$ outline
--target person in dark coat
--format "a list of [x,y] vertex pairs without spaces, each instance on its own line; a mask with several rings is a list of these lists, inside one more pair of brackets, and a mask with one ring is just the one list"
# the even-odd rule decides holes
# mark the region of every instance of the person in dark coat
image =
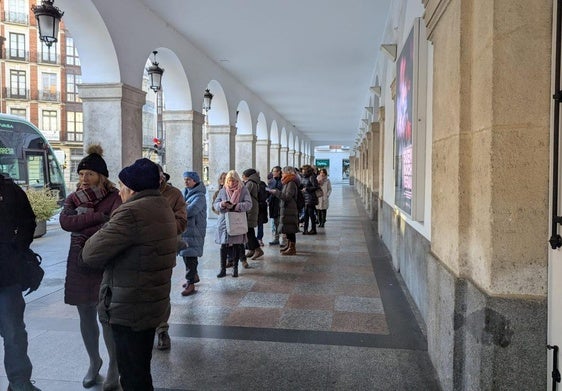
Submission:
[[156,327],[168,319],[170,312],[170,293],[172,270],[176,263],[177,243],[176,219],[168,201],[159,193],[160,177],[158,166],[147,158],[139,159],[132,165],[124,168],[119,174],[121,185],[119,193],[123,203],[112,214],[108,223],[86,241],[81,254],[81,262],[93,268],[103,270],[103,277],[99,292],[98,313],[102,322],[109,323],[115,343],[121,385],[124,391],[153,390],[151,371],[151,359]]
[[[85,242],[108,221],[111,214],[121,203],[118,191],[108,179],[109,174],[106,163],[103,158],[103,149],[98,144],[88,147],[88,155],[82,159],[78,166],[79,181],[76,191],[70,194],[66,199],[59,219],[62,229],[71,233],[70,238],[70,248],[68,253],[64,295],[64,303],[76,306],[79,314],[82,338],[90,361],[89,368],[83,379],[83,387],[88,388],[101,381],[99,374],[102,365],[102,361],[99,351],[99,329],[96,308],[102,275],[102,271],[89,268],[79,264],[78,259]],[[108,325],[102,323],[103,336],[109,355],[109,364],[104,383],[104,390],[117,388],[119,378],[114,345]]]
[[[279,222],[280,212],[280,199],[271,194],[269,195],[268,200],[269,216],[272,222],[272,234],[274,240],[269,242],[269,245],[280,245],[280,240],[279,242],[280,234],[279,228],[280,220]],[[281,183],[282,168],[279,166],[274,166],[271,172],[272,176],[268,183],[268,188],[273,189],[282,190],[282,181]]]
[[[316,193],[320,187],[318,183],[316,174],[314,168],[308,164],[302,167],[301,173],[302,171],[301,185],[305,201],[303,235],[317,235],[316,226],[316,206],[318,203],[318,199]],[[311,230],[308,230],[310,220]]]
[[33,240],[33,236],[36,225],[35,216],[25,192],[11,179],[0,174],[0,333],[4,342],[4,365],[9,384],[8,389],[14,391],[41,391],[31,383],[32,365],[27,352],[28,343],[24,320],[25,302],[22,295],[21,279],[22,275],[23,253],[27,251]]
[[298,187],[298,180],[297,175],[293,167],[288,166],[283,168],[281,181],[283,186],[281,191],[277,189],[271,189],[267,190],[274,196],[281,200],[280,209],[280,222],[279,231],[287,236],[287,247],[281,247],[281,255],[296,255],[296,236],[299,226],[299,213],[296,200],[297,192],[300,191]]
[[243,259],[243,264],[245,268],[248,268],[246,258],[250,258],[253,260],[257,259],[264,255],[264,253],[256,237],[255,229],[258,224],[259,211],[258,192],[259,184],[261,180],[256,170],[251,167],[243,172],[242,179],[252,198],[252,208],[247,212],[248,232],[247,236],[248,240],[246,246],[249,251],[245,255]]
[[199,280],[197,269],[198,265],[198,257],[203,256],[203,251],[207,225],[207,212],[206,189],[197,172],[190,171],[186,171],[183,175],[185,183],[184,197],[189,218],[187,228],[182,234],[182,239],[188,246],[180,252],[186,266],[186,282],[184,285],[184,289],[181,293],[182,296],[187,296],[195,293],[195,285]]

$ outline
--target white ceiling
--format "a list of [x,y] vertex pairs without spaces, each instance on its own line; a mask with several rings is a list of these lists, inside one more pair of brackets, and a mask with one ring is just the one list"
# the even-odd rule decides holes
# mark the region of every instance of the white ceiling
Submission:
[[163,2],[140,0],[151,10],[169,23],[197,47],[255,93],[311,140],[313,145],[339,144],[353,146],[367,100],[373,72],[389,7],[390,0],[230,0],[214,1],[168,0]]

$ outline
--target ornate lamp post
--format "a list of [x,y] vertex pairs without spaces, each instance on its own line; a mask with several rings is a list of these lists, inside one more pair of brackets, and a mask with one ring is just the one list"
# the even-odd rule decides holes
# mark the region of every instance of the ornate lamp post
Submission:
[[40,40],[45,43],[47,47],[51,47],[52,44],[57,42],[58,40],[59,25],[64,12],[57,7],[53,5],[54,0],[42,0],[41,5],[36,5],[32,6],[32,10],[36,18],[38,27]]
[[161,82],[162,76],[165,70],[161,68],[160,69],[159,64],[156,60],[157,51],[153,51],[153,56],[152,65],[146,69],[147,72],[150,78],[150,87],[156,94],[161,88]]
[[211,108],[211,103],[213,98],[213,94],[212,93],[211,94],[209,89],[206,89],[205,91],[203,104],[203,108],[205,111],[209,111]]

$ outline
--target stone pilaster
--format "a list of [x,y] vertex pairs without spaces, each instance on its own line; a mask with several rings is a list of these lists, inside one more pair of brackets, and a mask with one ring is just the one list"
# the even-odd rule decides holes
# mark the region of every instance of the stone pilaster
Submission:
[[297,165],[295,161],[295,150],[289,150],[288,153],[288,165],[295,167],[297,167]]
[[271,144],[270,147],[270,166],[269,164],[270,169],[274,167],[275,166],[279,166],[283,167],[280,163],[280,144]]
[[281,147],[280,150],[280,156],[279,160],[280,164],[278,164],[282,167],[288,166],[288,147]]
[[260,174],[261,179],[267,182],[267,175],[270,170],[269,162],[270,158],[269,155],[270,151],[269,148],[270,140],[256,140],[256,147],[255,168]]
[[104,158],[107,164],[110,178],[113,182],[117,183],[118,174],[122,168],[133,163],[137,159],[142,158],[142,107],[145,103],[146,92],[120,83],[110,84],[83,84],[79,86],[79,95],[83,103],[84,129],[84,142],[85,150],[89,144],[101,144],[104,150]]
[[236,128],[229,125],[221,125],[219,126],[210,126],[208,135],[209,139],[209,179],[211,184],[216,184],[219,176],[221,172],[227,172],[232,169],[234,169],[234,144]]
[[235,152],[235,166],[237,171],[241,174],[245,170],[249,168],[255,168],[256,161],[255,157],[256,147],[256,136],[252,134],[236,134]]
[[184,171],[196,171],[202,177],[202,141],[202,128],[204,121],[204,115],[198,112],[192,111],[171,111],[167,110],[163,112],[163,120],[165,132],[166,161],[165,170],[171,177],[170,182],[175,186],[181,188],[183,185],[183,177],[182,175]]
[[296,153],[295,151],[295,158],[294,156],[296,166],[301,167],[303,165],[302,160],[302,153],[297,151]]

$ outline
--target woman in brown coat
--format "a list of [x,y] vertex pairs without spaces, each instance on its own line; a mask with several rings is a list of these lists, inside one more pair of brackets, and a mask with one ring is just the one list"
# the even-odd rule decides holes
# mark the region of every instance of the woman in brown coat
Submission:
[[[82,336],[90,361],[89,368],[83,380],[83,387],[88,388],[93,386],[100,381],[99,372],[103,363],[99,351],[99,331],[96,308],[103,271],[89,268],[78,263],[79,255],[87,239],[100,229],[108,220],[113,210],[117,208],[121,203],[118,191],[108,179],[108,172],[106,164],[102,157],[103,151],[100,145],[93,145],[88,150],[88,155],[78,164],[79,183],[76,191],[70,194],[65,201],[63,209],[60,215],[60,225],[66,231],[71,232],[70,248],[68,254],[64,297],[65,303],[77,306],[80,320],[80,328]],[[115,355],[115,350],[110,330],[107,325],[103,325],[103,333],[110,360],[107,374],[103,386],[103,390],[117,389],[119,385],[119,377]]]
[[281,199],[280,210],[280,220],[279,231],[284,234],[286,234],[287,240],[287,247],[281,249],[281,255],[296,255],[296,233],[298,232],[299,220],[299,213],[296,201],[298,189],[298,178],[293,167],[287,167],[282,168],[282,175],[281,182],[283,186],[281,192],[277,189],[269,189],[268,191],[273,195]]

